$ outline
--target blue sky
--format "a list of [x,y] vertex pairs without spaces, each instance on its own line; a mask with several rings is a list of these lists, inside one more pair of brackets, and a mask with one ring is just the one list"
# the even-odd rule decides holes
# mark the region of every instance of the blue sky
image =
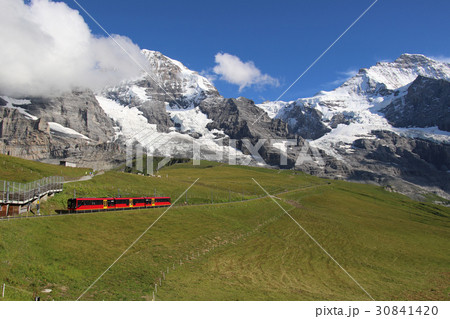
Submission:
[[[173,0],[157,1],[131,0],[125,1],[77,0],[108,32],[127,36],[142,48],[155,50],[180,61],[192,70],[214,74],[215,56],[219,53],[226,53],[237,57],[244,62],[252,61],[258,70],[274,81],[265,81],[263,85],[240,86],[223,80],[216,74],[214,84],[225,97],[245,96],[259,102],[276,99],[340,34],[371,4],[373,0],[243,1],[228,0],[224,1],[183,1]],[[315,95],[318,91],[333,89],[355,70],[372,65],[381,60],[393,60],[403,53],[418,53],[441,58],[450,57],[449,22],[450,0],[379,0],[372,8],[281,100],[288,100]],[[86,16],[82,14],[94,34],[104,35],[102,31]],[[73,1],[65,0],[71,8],[79,9]]]

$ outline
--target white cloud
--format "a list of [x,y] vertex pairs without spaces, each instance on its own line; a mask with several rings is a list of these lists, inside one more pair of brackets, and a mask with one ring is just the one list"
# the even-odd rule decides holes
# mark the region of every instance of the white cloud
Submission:
[[430,57],[431,59],[441,62],[450,63],[450,57],[439,55],[441,56],[434,56]]
[[337,86],[341,85],[349,79],[356,75],[358,72],[358,70],[356,69],[349,69],[349,70],[341,72],[338,72],[339,77],[335,80],[326,84],[326,85]]
[[210,83],[214,85],[214,81],[218,80],[217,79],[217,75],[211,73],[212,69],[207,69],[209,70],[202,70],[199,74],[207,79]]
[[233,84],[239,85],[239,91],[242,91],[246,87],[254,85],[262,86],[265,85],[278,86],[280,81],[266,74],[264,74],[256,67],[252,61],[242,62],[239,57],[226,53],[216,53],[215,58],[216,65],[213,69],[214,73],[220,76],[221,79]]
[[[98,89],[108,85],[113,85],[126,78],[134,77],[140,74],[140,69],[117,45],[111,38],[94,37],[79,12],[68,7],[65,3],[46,0],[35,0],[27,4],[20,0],[0,0],[0,42],[2,46],[0,53],[0,94],[8,95],[16,97],[56,94],[76,88],[85,88]],[[145,65],[145,60],[138,46],[132,43],[130,39],[115,34],[114,39],[139,62]]]

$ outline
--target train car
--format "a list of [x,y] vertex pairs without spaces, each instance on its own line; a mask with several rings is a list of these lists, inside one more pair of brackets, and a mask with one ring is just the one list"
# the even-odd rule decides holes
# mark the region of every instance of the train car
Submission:
[[80,212],[90,212],[105,211],[122,210],[139,209],[160,207],[171,206],[171,197],[130,197],[122,198],[124,197],[116,198],[110,197],[108,198],[73,198],[69,199],[67,204],[69,213]]
[[154,206],[170,206],[171,204],[171,198],[169,197],[155,197],[154,200]]

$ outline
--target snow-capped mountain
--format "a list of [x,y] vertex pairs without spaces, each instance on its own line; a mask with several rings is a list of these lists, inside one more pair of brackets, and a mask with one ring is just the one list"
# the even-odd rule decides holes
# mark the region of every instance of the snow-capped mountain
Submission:
[[[192,158],[195,149],[200,149],[200,158],[248,165],[266,163],[270,165],[296,169],[320,176],[374,182],[412,195],[421,187],[450,198],[450,138],[449,127],[450,65],[419,55],[404,54],[393,62],[381,62],[358,73],[333,91],[319,92],[316,96],[288,102],[266,102],[258,105],[245,98],[229,99],[222,97],[214,86],[206,78],[187,68],[181,63],[155,51],[142,50],[148,62],[141,77],[125,81],[119,86],[105,88],[95,94],[87,90],[70,92],[61,97],[12,99],[5,96],[0,97],[0,106],[3,110],[1,148],[16,155],[36,159],[68,158],[74,162],[108,163],[108,154],[115,154],[115,162],[125,159],[125,144],[139,143],[150,155]],[[258,160],[251,145],[258,145]],[[312,161],[302,161],[310,153]]]
[[404,99],[408,93],[408,89],[418,76],[449,81],[450,77],[450,64],[433,60],[422,55],[404,54],[393,62],[381,62],[367,69],[361,69],[356,75],[334,90],[329,92],[321,91],[316,96],[309,98],[301,98],[295,101],[287,102],[280,101],[274,102],[267,102],[257,105],[267,112],[270,117],[280,119],[288,123],[290,131],[312,140],[311,144],[331,154],[335,154],[334,147],[347,147],[349,152],[352,152],[351,145],[357,138],[376,138],[371,132],[375,130],[388,130],[407,137],[417,137],[444,142],[449,142],[449,132],[439,130],[435,124],[428,127],[419,127],[413,123],[403,123],[402,127],[389,122],[382,110],[396,100]]
[[213,121],[207,114],[202,104],[206,99],[211,104],[224,100],[216,89],[206,78],[187,68],[180,62],[167,57],[159,52],[147,50],[142,50],[143,55],[148,59],[148,65],[140,78],[124,82],[119,87],[106,88],[96,97],[103,109],[116,123],[116,131],[129,143],[138,142],[152,154],[156,156],[191,157],[193,153],[194,144],[201,145],[202,159],[219,160],[231,153],[235,154],[241,159],[251,159],[235,148],[224,145],[224,140],[230,137],[220,128],[210,127]]
[[[162,95],[162,100],[169,100],[169,103],[174,102],[173,99],[181,98],[184,101],[194,103],[185,105],[178,101],[176,102],[186,107],[193,106],[208,95],[220,95],[217,90],[205,77],[201,76],[196,72],[189,69],[180,62],[165,56],[159,52],[148,50],[142,50],[143,55],[148,59],[148,74],[144,74],[144,79],[149,79],[153,80],[155,85],[167,93]],[[152,99],[156,99],[153,95]]]
[[[340,169],[330,169],[337,162],[328,163],[328,170],[319,170],[319,174],[330,177],[342,177],[359,180],[370,180],[383,185],[396,185],[396,189],[411,194],[418,191],[410,184],[434,186],[447,192],[447,196],[450,189],[450,129],[450,64],[433,60],[420,54],[404,54],[392,62],[381,62],[367,69],[362,69],[338,88],[328,92],[323,91],[310,98],[303,98],[288,102],[280,101],[258,104],[271,118],[280,119],[288,124],[290,133],[297,134],[309,141],[309,145],[319,149],[333,159],[337,159],[344,167]],[[311,171],[316,172],[318,168],[312,167]]]

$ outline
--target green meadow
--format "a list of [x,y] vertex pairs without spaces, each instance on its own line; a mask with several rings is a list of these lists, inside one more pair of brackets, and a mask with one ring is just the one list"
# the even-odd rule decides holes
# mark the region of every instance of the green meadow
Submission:
[[[31,300],[34,294],[45,300],[94,300],[152,300],[154,295],[156,300],[370,300],[369,296],[326,254],[330,255],[376,300],[450,300],[450,265],[449,226],[450,208],[429,203],[413,201],[402,195],[388,192],[377,186],[316,178],[299,172],[235,166],[203,161],[199,167],[183,162],[161,169],[158,177],[149,177],[115,171],[108,171],[87,181],[66,183],[63,191],[42,204],[42,211],[46,217],[0,221],[0,285],[6,283],[4,300]],[[68,215],[57,215],[54,210],[64,209],[68,198],[75,193],[79,196],[121,196],[163,195],[178,200],[172,208]],[[0,169],[2,179],[25,181],[53,175],[61,175],[73,180],[85,174],[85,169],[64,168],[2,156],[3,165]],[[87,291],[88,287],[116,260],[113,266]],[[269,198],[253,179],[274,196]],[[140,239],[130,248],[131,244],[141,235]],[[52,291],[44,294],[44,288]]]

